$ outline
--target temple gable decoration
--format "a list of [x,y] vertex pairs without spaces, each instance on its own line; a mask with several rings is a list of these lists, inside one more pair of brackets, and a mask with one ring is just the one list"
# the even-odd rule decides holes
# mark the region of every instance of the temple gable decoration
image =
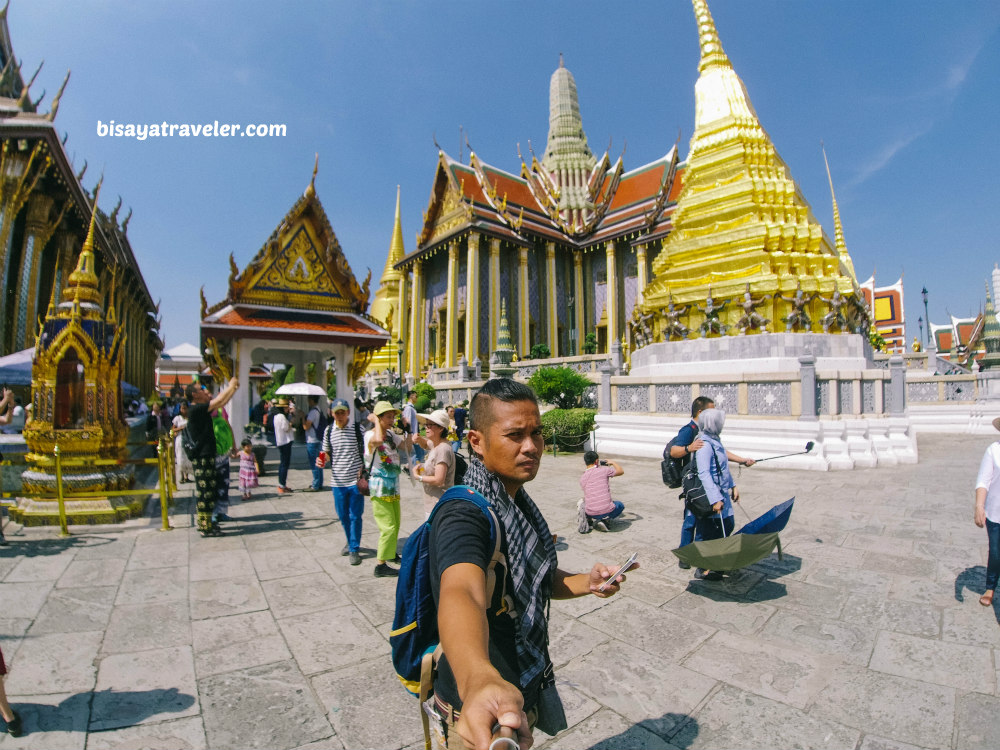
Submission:
[[334,312],[364,312],[368,306],[371,271],[361,286],[357,282],[315,191],[314,182],[310,182],[303,196],[296,202],[246,268],[241,273],[231,256],[228,298],[208,312],[213,312],[228,304],[268,305]]

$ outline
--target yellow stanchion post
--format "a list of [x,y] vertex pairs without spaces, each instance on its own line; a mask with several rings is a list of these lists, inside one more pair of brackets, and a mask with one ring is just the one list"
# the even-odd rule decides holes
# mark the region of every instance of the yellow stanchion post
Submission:
[[166,465],[168,473],[168,498],[171,502],[178,491],[176,483],[176,459],[173,439],[166,437],[167,455],[168,457]]
[[71,535],[68,529],[65,505],[64,493],[62,477],[61,452],[60,448],[57,443],[54,447],[54,456],[56,480],[57,498],[58,509],[60,525],[60,537],[67,537]]
[[158,444],[157,453],[158,457],[159,489],[162,523],[161,531],[168,531],[172,529],[169,523],[167,493],[166,482],[168,481],[166,477],[164,455],[164,441],[160,440]]

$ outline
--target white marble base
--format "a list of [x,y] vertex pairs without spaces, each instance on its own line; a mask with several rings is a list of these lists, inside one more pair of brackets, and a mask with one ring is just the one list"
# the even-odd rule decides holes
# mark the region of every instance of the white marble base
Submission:
[[[790,456],[762,462],[761,468],[788,468],[822,471],[916,463],[918,458],[915,433],[906,416],[870,418],[866,417],[822,418],[811,422],[789,418],[728,418],[721,438],[728,449],[742,456],[756,459],[803,451],[808,441],[815,444],[808,454]],[[660,458],[666,444],[687,421],[682,418],[632,414],[597,414],[596,449],[601,455]]]
[[798,358],[809,353],[815,357],[817,370],[862,370],[874,368],[871,348],[861,335],[853,334],[781,333],[765,333],[654,343],[632,353],[630,375],[635,376],[672,375],[732,375],[736,373],[766,373],[798,371],[800,367]]

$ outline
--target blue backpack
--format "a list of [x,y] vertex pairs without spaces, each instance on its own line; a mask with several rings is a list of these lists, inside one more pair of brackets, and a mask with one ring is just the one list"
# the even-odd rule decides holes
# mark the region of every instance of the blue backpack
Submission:
[[496,580],[496,563],[505,561],[500,551],[501,543],[498,520],[489,502],[479,493],[467,486],[457,485],[447,490],[433,508],[426,522],[410,535],[404,548],[396,589],[396,605],[390,640],[393,665],[404,688],[423,702],[429,695],[434,662],[440,651],[436,608],[432,594],[429,561],[429,542],[431,526],[437,513],[445,503],[457,500],[473,502],[487,518],[490,528],[490,540],[493,551],[487,571],[487,602],[491,602]]

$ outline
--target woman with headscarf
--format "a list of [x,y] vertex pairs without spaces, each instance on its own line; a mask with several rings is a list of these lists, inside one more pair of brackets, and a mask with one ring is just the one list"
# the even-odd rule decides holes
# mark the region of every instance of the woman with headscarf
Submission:
[[[739,494],[729,469],[729,458],[720,438],[725,421],[725,411],[712,407],[704,410],[698,415],[699,437],[704,443],[694,454],[700,478],[715,514],[697,521],[697,530],[704,541],[731,535],[734,525],[734,512],[732,503],[739,500]],[[709,580],[719,580],[723,577],[717,572],[698,570],[695,576]]]

